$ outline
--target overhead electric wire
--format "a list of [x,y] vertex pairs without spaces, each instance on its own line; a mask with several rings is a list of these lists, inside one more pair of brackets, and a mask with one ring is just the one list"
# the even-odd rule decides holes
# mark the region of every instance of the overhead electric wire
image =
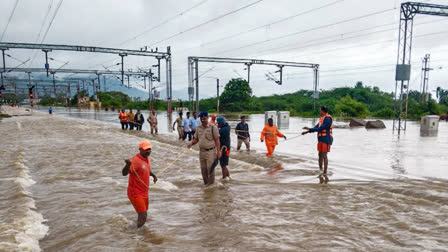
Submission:
[[[368,43],[346,47],[338,48],[325,51],[317,52],[313,52],[310,54],[317,54],[326,53],[332,51],[344,50],[358,47],[374,45],[379,44],[392,42],[395,43],[396,41],[395,39],[391,39],[389,40],[385,40],[372,43]],[[440,31],[438,32],[428,33],[415,36],[414,37],[414,38],[418,38],[423,37],[436,35],[448,33],[448,31]],[[300,55],[294,55],[294,56],[286,58],[287,59],[298,57]]]
[[220,19],[233,14],[240,11],[255,5],[265,0],[258,0],[256,1],[251,3],[234,10],[221,15],[204,22],[201,23],[191,27],[187,29],[177,33],[173,35],[158,41],[149,45],[150,47],[155,45],[173,38],[185,33],[189,32],[193,30]]
[[[365,31],[377,28],[382,26],[395,25],[395,23],[389,23],[387,24],[379,25],[370,27],[360,30],[348,32],[346,33],[323,37],[304,42],[302,43],[307,43],[329,38],[334,37],[341,37],[341,38],[325,42],[309,45],[296,47],[292,47],[287,50],[282,50],[281,52],[289,51],[317,45],[319,45],[340,40],[344,40],[349,39],[363,37],[365,36],[388,31],[393,31],[397,28],[393,28],[376,31],[364,34],[348,37],[342,37],[345,35],[358,32]],[[416,24],[413,26],[418,26],[426,24],[438,22],[443,21],[448,21],[447,19],[438,19]],[[263,52],[266,51],[276,50],[284,48],[288,48],[290,45],[282,47],[276,47],[262,50]],[[258,54],[257,57],[259,56],[268,55],[266,54],[261,54],[263,55]],[[389,41],[397,41],[395,40],[386,40]],[[269,53],[270,56],[273,53]],[[274,53],[274,54],[278,54],[279,52],[278,53]],[[251,56],[254,57],[256,56]]]
[[294,36],[308,32],[317,30],[349,22],[381,14],[397,9],[395,8],[390,8],[392,9],[388,9],[371,13],[348,19],[332,23],[308,29],[295,32],[280,36],[260,41],[244,45],[236,48],[230,49],[228,49],[224,51],[218,52],[216,55],[227,53],[231,51],[239,50],[245,48],[270,42],[282,39],[289,37]]
[[[211,41],[204,43],[199,46],[195,46],[198,47],[203,47],[207,45],[233,38],[238,36],[241,35],[252,32],[256,30],[257,30],[289,20],[297,17],[303,15],[316,11],[320,10],[327,7],[334,5],[340,2],[342,2],[345,0],[339,0],[329,3],[325,4],[321,6],[304,11],[302,11],[293,15],[283,18],[273,22],[258,26],[245,31],[240,32]],[[185,49],[183,50],[187,50],[189,49]]]
[[[26,61],[23,61],[8,54],[5,54],[6,56],[11,58],[22,63]],[[29,61],[29,60],[30,59],[26,60]]]
[[[47,35],[59,10],[64,0],[60,0],[51,19],[39,44],[42,44],[46,38]],[[36,40],[36,43],[38,43],[42,29],[50,12],[52,6],[53,0],[51,0],[51,1],[47,10],[47,13],[45,17],[40,30],[38,36]],[[37,54],[37,51],[36,51],[33,56],[32,61],[31,59],[30,65],[32,65]]]
[[10,23],[13,17],[17,6],[19,2],[19,0],[16,0],[16,1],[12,10],[8,19],[7,23],[3,32],[0,38],[0,42],[3,41],[4,36],[6,33]]
[[164,25],[176,19],[177,18],[182,16],[192,10],[207,2],[208,0],[204,0],[200,2],[183,11],[182,11],[176,15],[169,18],[164,21],[141,32],[131,38],[128,39],[118,44],[120,46],[138,38],[139,37]]
[[[159,24],[147,29],[144,31],[118,44],[120,46],[129,42],[145,34],[170,22],[177,18],[182,16],[187,13],[203,4],[210,0],[204,0],[200,2],[172,17],[167,19],[161,23],[159,23]],[[90,66],[93,67],[98,66],[114,60],[116,59],[114,57],[96,65]],[[99,43],[103,43],[105,41],[103,41]]]
[[39,31],[38,35],[35,42],[36,43],[38,42],[42,32],[43,28],[50,13],[53,3],[54,0],[50,0],[47,10],[47,11],[44,18],[40,28]]
[[59,9],[61,6],[64,0],[60,0],[53,15],[47,28],[44,34],[40,43],[42,44],[44,40],[45,40],[48,33],[59,10]]

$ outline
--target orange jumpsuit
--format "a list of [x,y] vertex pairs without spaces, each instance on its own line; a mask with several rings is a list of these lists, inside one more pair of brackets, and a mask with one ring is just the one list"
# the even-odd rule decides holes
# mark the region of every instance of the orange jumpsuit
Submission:
[[261,133],[260,140],[264,140],[267,148],[267,151],[266,156],[272,156],[276,145],[278,145],[278,137],[276,136],[283,137],[285,136],[277,129],[276,125],[273,125],[272,127],[268,125],[267,123]]
[[149,181],[150,183],[149,177],[151,172],[150,159],[142,157],[139,153],[132,158],[130,160],[132,164],[130,168],[129,179],[127,191],[128,197],[135,209],[136,213],[147,212],[148,210],[148,205],[149,201],[148,199]]

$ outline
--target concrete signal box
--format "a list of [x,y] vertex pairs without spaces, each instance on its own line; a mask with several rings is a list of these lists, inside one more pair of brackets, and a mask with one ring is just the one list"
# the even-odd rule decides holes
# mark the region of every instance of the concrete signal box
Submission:
[[277,111],[265,111],[265,124],[267,124],[269,118],[272,118],[275,125],[276,123],[277,115]]
[[286,129],[289,128],[290,112],[288,111],[279,111],[277,115],[277,124],[278,128],[282,129]]
[[439,119],[440,117],[436,115],[426,115],[428,116],[423,116],[421,119],[421,132],[431,132],[438,131]]

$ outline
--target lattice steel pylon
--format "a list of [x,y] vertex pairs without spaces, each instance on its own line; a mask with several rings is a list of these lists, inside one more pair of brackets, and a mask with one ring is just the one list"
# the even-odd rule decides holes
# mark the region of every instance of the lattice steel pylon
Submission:
[[[399,135],[402,130],[406,130],[407,107],[408,101],[409,85],[411,65],[412,34],[413,32],[413,20],[416,14],[420,14],[440,16],[448,16],[448,6],[444,5],[431,4],[415,2],[406,2],[401,4],[400,13],[400,22],[397,61],[396,72],[396,81],[394,97],[395,101],[394,111],[395,115],[393,123],[393,131],[397,130]],[[398,93],[398,88],[399,90],[399,96]]]

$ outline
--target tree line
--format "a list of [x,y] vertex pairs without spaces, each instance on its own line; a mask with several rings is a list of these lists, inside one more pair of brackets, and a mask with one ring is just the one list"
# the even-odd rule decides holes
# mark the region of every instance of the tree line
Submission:
[[[377,87],[366,86],[362,82],[358,82],[352,87],[342,87],[329,90],[321,90],[315,106],[314,105],[313,90],[302,90],[292,93],[258,97],[253,95],[252,90],[247,81],[239,78],[230,80],[226,85],[220,97],[220,112],[232,113],[233,112],[250,114],[251,113],[263,113],[270,110],[283,111],[289,111],[292,116],[303,116],[308,117],[318,115],[320,106],[324,105],[328,107],[331,114],[338,117],[352,117],[363,118],[367,117],[394,118],[394,98],[393,93],[384,92]],[[409,97],[407,106],[408,118],[419,119],[422,115],[433,114],[447,114],[448,91],[438,87],[435,100],[431,96],[428,101],[422,101],[421,93],[413,90],[409,92]],[[102,108],[113,108],[117,109],[128,108],[144,110],[148,109],[148,100],[133,99],[121,92],[113,91],[111,92],[97,92],[97,99],[102,102]],[[200,109],[215,113],[217,104],[216,98],[200,99]],[[153,105],[155,110],[166,110],[166,101],[154,100]],[[62,99],[44,97],[41,102],[42,105],[50,105]],[[78,94],[71,99],[72,105],[76,106]],[[173,102],[173,107],[181,106],[180,102]],[[183,106],[190,107],[189,102],[184,102]],[[93,95],[89,100],[94,100]],[[86,95],[85,92],[79,95]]]

